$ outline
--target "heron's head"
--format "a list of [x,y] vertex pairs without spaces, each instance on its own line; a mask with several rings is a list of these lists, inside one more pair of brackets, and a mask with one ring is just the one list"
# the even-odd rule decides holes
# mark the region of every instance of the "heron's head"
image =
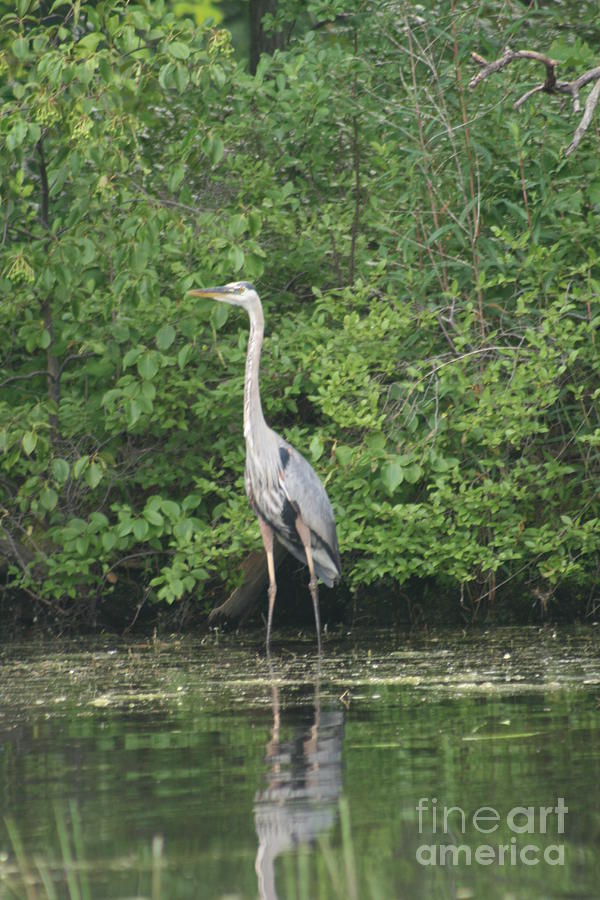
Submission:
[[225,285],[209,288],[192,290],[188,292],[191,296],[211,298],[216,300],[234,305],[241,306],[247,309],[258,301],[258,295],[256,289],[251,283],[244,281],[229,283]]

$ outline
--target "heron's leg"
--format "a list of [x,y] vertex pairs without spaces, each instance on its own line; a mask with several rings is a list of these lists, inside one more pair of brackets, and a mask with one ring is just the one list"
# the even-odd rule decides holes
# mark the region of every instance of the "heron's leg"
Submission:
[[305,552],[310,575],[309,587],[312,599],[314,611],[317,635],[318,651],[319,657],[321,654],[321,635],[319,605],[317,580],[314,569],[314,565],[312,557],[310,530],[298,514],[296,521],[296,529],[304,547]]
[[270,640],[274,607],[277,587],[275,577],[274,552],[274,532],[270,525],[259,516],[258,518],[261,534],[267,557],[267,561],[269,578],[268,599],[268,614],[266,644],[267,655],[270,653]]

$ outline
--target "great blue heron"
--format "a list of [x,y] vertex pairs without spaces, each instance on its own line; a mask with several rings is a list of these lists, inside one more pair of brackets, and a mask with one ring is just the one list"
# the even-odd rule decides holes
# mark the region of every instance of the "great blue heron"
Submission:
[[267,558],[269,579],[266,647],[269,652],[276,587],[273,551],[274,535],[299,560],[308,565],[310,576],[309,586],[314,609],[319,655],[321,651],[320,623],[317,578],[331,587],[342,572],[334,516],[327,493],[313,468],[300,453],[266,424],[262,410],[259,383],[260,356],[264,335],[264,316],[259,296],[253,285],[247,282],[234,282],[221,286],[190,291],[193,296],[210,298],[245,308],[248,314],[250,325],[245,374],[244,397],[244,433],[246,448],[245,487],[251,505],[257,515]]

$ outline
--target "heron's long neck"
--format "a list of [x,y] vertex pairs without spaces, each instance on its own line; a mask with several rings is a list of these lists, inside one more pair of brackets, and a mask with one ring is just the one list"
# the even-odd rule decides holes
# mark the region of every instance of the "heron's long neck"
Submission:
[[255,306],[251,307],[248,311],[250,322],[250,330],[247,353],[245,375],[244,402],[244,436],[249,445],[253,448],[253,439],[257,430],[266,427],[261,405],[259,381],[260,358],[264,335],[264,318],[260,302]]

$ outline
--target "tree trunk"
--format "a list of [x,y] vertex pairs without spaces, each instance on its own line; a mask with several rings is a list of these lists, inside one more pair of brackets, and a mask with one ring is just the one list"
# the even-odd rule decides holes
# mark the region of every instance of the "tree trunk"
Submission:
[[[240,624],[250,615],[257,604],[262,598],[266,599],[266,591],[268,583],[268,574],[266,554],[262,550],[252,552],[247,556],[242,565],[244,576],[243,584],[234,590],[228,598],[220,605],[212,609],[206,622],[209,626],[217,624],[221,621],[234,621]],[[286,554],[286,550],[276,541],[274,547],[274,560],[276,569]]]
[[277,49],[282,49],[284,45],[284,36],[282,32],[272,32],[266,33],[263,29],[263,17],[267,14],[276,15],[278,0],[250,0],[249,4],[250,26],[250,74],[255,74],[260,57],[262,53],[272,54]]

